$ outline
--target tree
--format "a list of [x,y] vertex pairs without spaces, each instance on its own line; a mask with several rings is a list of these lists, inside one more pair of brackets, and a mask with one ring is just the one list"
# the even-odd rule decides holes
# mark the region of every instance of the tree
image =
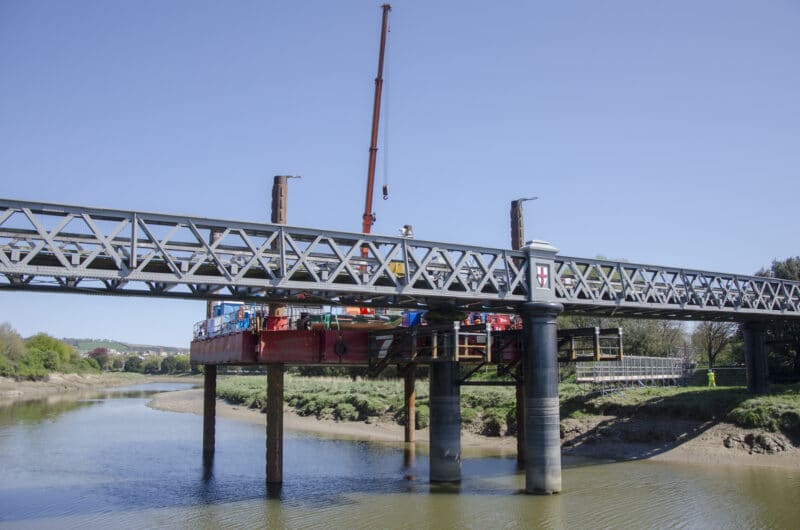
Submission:
[[161,374],[170,374],[175,373],[176,369],[176,361],[174,356],[169,356],[162,359],[160,369]]
[[735,337],[737,330],[736,324],[728,322],[717,322],[709,321],[707,322],[701,322],[696,328],[693,334],[692,339],[694,345],[706,354],[709,370],[712,370],[716,359],[726,346],[731,343]]
[[129,372],[142,372],[142,366],[143,360],[138,356],[134,355],[129,357],[125,360],[124,367],[124,371]]
[[111,366],[113,370],[118,371],[120,371],[124,369],[124,365],[125,363],[124,359],[120,356],[115,356],[113,359],[112,364]]
[[48,352],[54,352],[57,356],[57,363],[62,364],[70,363],[74,349],[69,345],[55,338],[44,333],[39,333],[25,341],[29,351],[38,350]]
[[179,373],[185,373],[191,370],[190,358],[185,355],[175,355],[175,371]]
[[161,361],[160,357],[154,356],[149,356],[142,365],[142,371],[146,374],[156,374],[160,372],[161,366]]
[[25,356],[26,352],[26,347],[22,338],[9,323],[2,323],[0,326],[0,356],[7,358],[10,362],[17,362]]
[[774,259],[768,269],[761,269],[755,274],[758,276],[772,277],[782,279],[796,281],[800,281],[800,256],[794,256],[781,261]]
[[[786,374],[793,372],[795,377],[800,377],[800,323],[783,321],[772,324],[767,330],[765,338],[768,350],[769,373],[782,372]],[[759,270],[755,275],[794,281],[800,281],[800,255],[782,260],[773,259],[770,268]]]

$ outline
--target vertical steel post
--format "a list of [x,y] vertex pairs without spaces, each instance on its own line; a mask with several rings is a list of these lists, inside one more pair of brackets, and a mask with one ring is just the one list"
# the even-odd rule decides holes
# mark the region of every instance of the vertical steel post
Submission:
[[563,310],[563,305],[550,302],[531,302],[523,306],[523,318],[525,345],[523,360],[525,406],[525,469],[526,475],[525,488],[526,492],[547,494],[561,492],[561,457],[559,413],[557,345],[557,335],[556,318]]
[[266,466],[267,482],[274,484],[282,482],[283,472],[283,406],[284,384],[284,366],[281,362],[267,365],[267,418],[266,427],[267,441]]
[[[284,392],[284,366],[281,362],[267,365],[266,466],[267,484],[281,484],[283,477],[283,414]],[[288,195],[288,178],[293,178],[286,176],[275,176],[273,181],[271,211],[271,222],[275,224],[287,224]],[[273,303],[269,308],[269,317],[286,317],[286,305]]]
[[405,443],[411,443],[415,442],[415,425],[416,421],[415,406],[415,394],[416,368],[416,364],[409,364],[406,368],[406,372],[404,376],[404,398],[406,417],[406,422],[404,436]]
[[217,365],[207,364],[204,367],[204,397],[203,420],[203,462],[204,466],[209,467],[213,464],[215,449],[215,425]]
[[764,341],[764,333],[766,325],[761,322],[751,321],[745,323],[743,327],[746,374],[748,391],[755,394],[766,394],[769,390],[768,376],[767,353]]
[[[204,364],[204,395],[203,418],[203,466],[210,467],[213,463],[215,448],[216,391],[217,366],[210,364]],[[213,300],[209,299],[206,306],[206,318],[209,319],[213,317]],[[212,244],[220,238],[221,234],[219,231],[211,230],[209,239]]]
[[461,428],[460,405],[460,387],[458,383],[459,371],[458,363],[451,360],[433,362],[430,366],[430,391],[429,395],[430,411],[430,482],[457,482],[461,480],[461,455],[460,432]]
[[[522,368],[522,363],[519,363],[516,370],[517,382],[515,389],[515,414],[516,426],[517,456],[517,464],[520,468],[524,466],[525,458],[524,399],[524,389],[522,381],[523,377]],[[510,219],[511,217],[511,245],[513,250],[520,250],[524,245],[524,222],[522,204],[523,200],[513,200],[511,204]]]

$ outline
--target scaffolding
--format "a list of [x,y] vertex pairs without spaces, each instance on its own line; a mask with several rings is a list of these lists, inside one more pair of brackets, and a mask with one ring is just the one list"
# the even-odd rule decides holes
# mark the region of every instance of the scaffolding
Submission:
[[684,381],[687,374],[687,364],[683,358],[673,357],[660,357],[626,356],[620,360],[614,361],[576,363],[576,379],[578,383],[585,383],[606,386],[640,386],[663,385],[679,385]]

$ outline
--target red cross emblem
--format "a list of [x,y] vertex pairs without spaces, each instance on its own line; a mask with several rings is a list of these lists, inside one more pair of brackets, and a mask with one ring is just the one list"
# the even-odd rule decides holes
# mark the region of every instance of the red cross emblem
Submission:
[[547,288],[549,285],[549,267],[546,265],[537,265],[537,272],[536,276],[538,281],[538,286],[541,288]]

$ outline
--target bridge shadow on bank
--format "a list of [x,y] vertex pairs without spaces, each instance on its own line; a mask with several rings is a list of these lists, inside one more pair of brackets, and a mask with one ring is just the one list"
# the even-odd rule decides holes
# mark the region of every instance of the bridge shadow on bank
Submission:
[[[779,433],[785,435],[789,442],[796,447],[800,446],[800,416],[797,411],[787,410],[779,413],[767,403],[758,401],[743,387],[720,387],[716,388],[699,388],[694,391],[677,391],[672,395],[655,395],[648,399],[627,398],[624,394],[615,397],[592,395],[577,396],[563,401],[561,409],[563,419],[561,429],[563,455],[568,456],[582,456],[620,460],[636,460],[649,458],[666,452],[701,436],[714,426],[724,422],[755,431],[741,438],[733,435],[719,441],[729,448],[739,445],[755,452],[776,452],[783,449],[774,445],[763,432]],[[768,400],[792,399],[798,392],[798,385],[785,386],[775,385]],[[656,394],[662,391],[652,390]]]

